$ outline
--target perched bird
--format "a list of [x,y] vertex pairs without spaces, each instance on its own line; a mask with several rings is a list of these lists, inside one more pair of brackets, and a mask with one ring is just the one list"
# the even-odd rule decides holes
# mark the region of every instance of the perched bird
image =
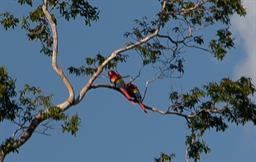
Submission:
[[123,79],[122,80],[122,76],[115,72],[111,70],[108,73],[109,78],[111,83],[114,84],[115,87],[119,89],[120,89],[120,90],[125,96],[125,97],[133,103],[131,96],[129,95],[126,89],[125,83]]
[[136,85],[132,84],[133,83],[128,83],[127,85],[126,83],[126,88],[128,92],[129,95],[134,98],[134,101],[135,99],[146,114],[147,112],[147,111],[144,104],[143,104],[141,95],[139,90]]

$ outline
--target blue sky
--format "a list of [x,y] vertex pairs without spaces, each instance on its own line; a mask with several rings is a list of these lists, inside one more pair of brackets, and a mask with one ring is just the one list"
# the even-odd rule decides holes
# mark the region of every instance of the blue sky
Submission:
[[[88,93],[84,101],[79,105],[67,111],[71,114],[78,113],[82,120],[80,129],[76,138],[62,133],[57,122],[51,123],[56,129],[50,131],[51,136],[36,134],[20,149],[20,153],[9,155],[6,160],[7,162],[38,161],[125,161],[151,161],[162,152],[171,153],[176,153],[175,162],[184,161],[185,151],[184,139],[188,132],[184,121],[177,116],[163,116],[152,113],[145,115],[138,106],[133,105],[128,102],[119,94],[110,90],[100,89]],[[77,66],[82,65],[86,56],[100,52],[107,55],[117,48],[122,47],[126,41],[122,34],[131,29],[135,18],[140,18],[144,16],[152,16],[158,7],[155,0],[125,1],[107,0],[109,1],[100,0],[93,3],[101,9],[100,20],[88,28],[84,28],[79,20],[69,23],[59,21],[59,64],[64,69],[72,65]],[[242,75],[250,76],[256,80],[255,69],[256,50],[254,45],[256,36],[256,15],[255,11],[256,1],[244,0],[248,10],[248,14],[244,19],[234,16],[232,20],[232,29],[236,36],[237,47],[231,50],[228,56],[221,62],[204,53],[188,53],[184,55],[186,60],[185,73],[181,80],[174,79],[161,81],[151,85],[145,100],[147,104],[163,108],[168,107],[168,89],[176,89],[183,92],[194,86],[200,86],[210,81],[218,81],[224,77],[237,78]],[[61,102],[67,97],[67,93],[62,83],[52,70],[50,64],[50,58],[46,57],[39,53],[41,44],[27,41],[25,35],[20,29],[8,31],[0,27],[0,40],[1,54],[0,65],[7,67],[11,75],[16,79],[18,90],[26,83],[41,87],[46,94],[54,94],[56,103]],[[250,162],[255,161],[256,145],[256,129],[250,123],[243,127],[233,125],[224,133],[217,133],[213,131],[206,132],[206,140],[212,150],[207,156],[203,155],[201,162],[221,161]],[[132,56],[127,63],[122,65],[118,70],[124,74],[136,74],[140,65],[133,62],[139,58],[134,51],[127,53]],[[15,2],[7,1],[0,3],[0,12],[10,9],[18,13],[25,13],[25,9],[14,7]],[[88,79],[82,77],[76,78],[69,75],[77,92]],[[1,135],[0,140],[11,133],[12,128],[7,124],[0,124]],[[143,91],[145,83],[151,76],[146,68],[147,73],[136,82]],[[97,82],[108,82],[105,78]]]

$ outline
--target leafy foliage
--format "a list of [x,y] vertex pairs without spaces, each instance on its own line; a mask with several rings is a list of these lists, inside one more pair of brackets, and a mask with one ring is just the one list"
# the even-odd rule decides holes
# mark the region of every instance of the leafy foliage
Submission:
[[256,89],[252,83],[250,78],[241,77],[239,80],[235,81],[225,78],[219,83],[213,82],[206,85],[201,89],[196,87],[189,92],[185,94],[179,94],[175,91],[170,94],[170,98],[173,104],[173,111],[181,113],[187,116],[188,122],[188,127],[191,131],[191,134],[187,136],[186,141],[187,146],[188,144],[188,154],[190,158],[194,158],[196,160],[200,160],[200,153],[208,153],[210,150],[203,139],[203,135],[206,130],[215,129],[217,132],[220,131],[224,132],[228,127],[228,122],[244,125],[247,122],[252,122],[255,126],[256,122],[256,104],[251,100],[251,96],[254,94]]
[[5,29],[6,30],[10,28],[12,28],[16,27],[19,22],[19,19],[15,17],[13,17],[15,16],[7,12],[3,12],[5,13],[0,13],[0,22],[1,24]]
[[[53,106],[52,100],[54,96],[45,96],[42,91],[39,87],[31,86],[26,84],[22,90],[18,92],[15,91],[15,81],[9,76],[7,70],[1,66],[0,71],[0,122],[3,122],[5,120],[9,120],[13,123],[18,126],[18,127],[11,137],[4,140],[0,146],[0,150],[6,154],[10,152],[18,152],[18,148],[12,146],[16,141],[15,136],[19,137],[26,129],[30,123],[34,120],[37,115],[41,113],[43,118],[48,119],[52,119],[58,121],[64,121],[62,126],[63,132],[68,132],[75,136],[78,130],[78,126],[81,119],[76,115],[70,117],[67,115],[57,107]],[[43,125],[46,127],[47,129],[47,125]],[[46,132],[42,132],[43,134]]]
[[229,49],[233,47],[234,45],[233,41],[232,34],[228,29],[221,29],[217,31],[218,40],[216,40],[212,39],[210,43],[210,49],[211,47],[213,54],[214,52],[214,56],[218,59],[222,60],[227,52],[227,49]]
[[76,134],[79,129],[80,119],[78,115],[77,114],[70,117],[71,118],[66,118],[66,120],[65,120],[63,125],[62,126],[62,131],[65,132],[71,133],[71,135],[76,136]]
[[53,1],[53,5],[56,6],[57,9],[59,9],[59,13],[67,20],[69,21],[72,17],[74,19],[78,16],[84,19],[84,21],[85,25],[89,25],[90,26],[92,21],[94,21],[98,20],[99,16],[99,12],[97,8],[92,6],[88,1],[84,0],[74,0],[70,1]]
[[18,0],[18,4],[19,3],[22,5],[26,5],[24,4],[31,6],[32,6],[33,2],[33,0]]
[[200,155],[203,151],[206,154],[207,153],[211,150],[210,149],[206,144],[204,140],[203,140],[201,136],[197,135],[194,133],[192,133],[192,134],[186,137],[186,144],[189,146],[187,152],[188,150],[188,156],[194,158],[196,162],[197,161],[200,160]]
[[28,85],[25,85],[23,89],[19,93],[19,97],[18,99],[20,107],[19,112],[17,118],[21,121],[23,121],[19,124],[23,125],[27,124],[29,122],[35,117],[37,113],[46,109],[52,106],[52,97],[54,96],[44,96],[41,89],[40,88]]
[[6,119],[7,120],[11,120],[12,122],[15,118],[17,114],[18,110],[18,106],[14,99],[15,95],[16,97],[15,86],[15,81],[9,76],[7,71],[4,67],[0,67],[0,122],[1,122]]
[[57,107],[51,107],[48,111],[43,113],[44,117],[47,118],[53,119],[57,121],[63,121],[63,124],[61,125],[63,134],[64,133],[67,132],[67,133],[71,133],[71,135],[76,136],[76,134],[79,128],[80,120],[79,116],[77,114],[70,117],[67,115]]
[[175,156],[174,154],[169,154],[161,153],[159,158],[155,158],[155,162],[171,162],[172,160]]

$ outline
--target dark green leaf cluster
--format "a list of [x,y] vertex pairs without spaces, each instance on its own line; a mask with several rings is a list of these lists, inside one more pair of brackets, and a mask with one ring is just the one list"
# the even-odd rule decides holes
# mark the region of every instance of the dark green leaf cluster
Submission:
[[76,136],[76,134],[79,128],[80,120],[79,116],[77,114],[70,117],[71,118],[66,118],[66,120],[65,120],[63,125],[62,126],[62,131],[65,132],[71,133],[71,135]]
[[79,116],[77,114],[70,117],[67,115],[57,107],[52,107],[48,109],[47,112],[43,112],[43,117],[48,119],[52,119],[58,121],[63,121],[63,122],[62,126],[61,124],[62,130],[63,133],[67,132],[72,134],[70,135],[76,136],[76,134],[79,128],[80,120]]
[[[21,91],[17,92],[15,90],[15,82],[8,74],[7,70],[0,66],[0,122],[3,122],[5,120],[9,120],[13,123],[19,127],[14,131],[13,136],[4,140],[0,146],[0,150],[5,154],[7,154],[10,152],[17,152],[18,148],[14,147],[15,142],[17,142],[16,137],[19,137],[28,127],[35,118],[39,113],[41,115],[41,119],[52,119],[58,121],[63,121],[62,128],[64,132],[68,132],[75,136],[78,130],[79,123],[81,119],[76,115],[70,117],[63,112],[60,108],[53,106],[52,100],[53,96],[45,96],[40,88],[28,85],[25,85]],[[46,130],[41,133],[45,133]],[[46,128],[48,126],[44,125]]]
[[211,48],[214,55],[217,59],[222,60],[226,54],[228,49],[232,48],[234,45],[233,39],[232,37],[232,33],[227,29],[221,29],[217,31],[217,35],[218,39],[217,40],[213,39],[210,42],[210,48]]
[[33,0],[18,0],[18,4],[19,3],[22,5],[27,5],[32,6],[33,2]]
[[[153,39],[153,41],[152,42],[148,42],[142,45],[136,47],[137,52],[139,52],[143,57],[143,64],[145,65],[151,63],[156,63],[157,59],[160,57],[161,53],[162,50],[166,50],[166,47],[162,45],[160,41],[157,39]],[[154,32],[155,29],[157,25],[157,22],[155,21],[149,21],[147,17],[143,17],[142,20],[136,19],[135,22],[135,26],[132,30],[131,32],[127,32],[123,35],[128,38],[131,37],[132,39],[139,40],[143,38],[149,34]]]
[[165,18],[162,18],[162,22],[165,23],[172,19],[177,19],[181,17],[179,16],[184,16],[187,21],[192,23],[194,25],[201,25],[205,23],[212,24],[216,22],[220,22],[224,24],[229,24],[230,22],[230,16],[236,13],[239,15],[244,16],[246,13],[245,9],[242,5],[242,4],[241,0],[216,0],[200,1],[193,1],[189,0],[183,1],[178,0],[174,0],[172,1],[168,1],[164,14],[160,15],[161,16]]
[[0,122],[6,119],[7,120],[11,120],[12,122],[15,118],[18,112],[18,106],[16,102],[15,101],[16,92],[15,89],[15,80],[11,78],[8,74],[7,70],[3,67],[0,67]]
[[21,91],[17,92],[16,93],[15,86],[15,81],[9,76],[7,71],[4,67],[0,67],[0,122],[4,120],[8,120],[12,121],[20,126],[24,126],[33,119],[38,112],[50,107],[52,107],[52,96],[44,96],[40,88],[32,86],[26,85],[24,87]]
[[62,110],[57,107],[54,107],[52,103],[52,96],[46,96],[42,95],[42,91],[38,88],[29,86],[30,85],[25,85],[25,88],[20,92],[20,96],[19,100],[21,105],[24,107],[19,114],[19,120],[24,121],[31,121],[39,111],[40,112],[42,113],[43,118],[48,119],[52,119],[58,121],[62,121],[64,122],[63,126],[64,132],[71,132],[72,135],[76,135],[75,134],[78,130],[78,125],[77,121],[79,118],[77,115],[73,116],[69,119],[68,115],[65,114]]
[[18,119],[24,124],[31,121],[39,111],[43,111],[43,110],[48,108],[52,106],[52,97],[54,96],[44,96],[41,89],[37,87],[26,85],[25,85],[22,91],[20,91],[18,100],[19,102],[20,107],[19,112],[17,116]]
[[[96,71],[98,66],[102,64],[106,59],[106,57],[100,54],[97,54],[94,58],[90,57],[87,57],[85,60],[85,62],[86,66],[82,66],[78,68],[74,67],[69,67],[68,69],[69,73],[74,74],[77,76],[84,75],[89,76],[93,75]],[[126,62],[126,60],[128,56],[126,55],[119,55],[116,57],[107,64],[104,68],[105,69],[112,69],[117,67],[118,63]]]
[[239,80],[235,81],[225,78],[220,83],[212,82],[206,85],[201,89],[196,87],[189,92],[185,94],[179,94],[175,91],[170,94],[170,98],[172,102],[172,110],[176,112],[181,113],[186,115],[188,120],[188,128],[191,129],[191,134],[187,138],[186,143],[188,146],[189,157],[196,160],[200,159],[200,154],[204,152],[205,153],[209,152],[209,148],[206,144],[203,139],[203,135],[206,130],[210,130],[212,128],[218,131],[224,131],[229,127],[227,122],[244,125],[245,123],[249,121],[256,125],[256,104],[251,99],[256,89],[252,83],[250,78],[241,77]]
[[137,51],[142,54],[143,58],[143,65],[146,65],[151,63],[155,63],[159,58],[161,54],[161,49],[165,47],[160,46],[162,45],[158,43],[147,43],[143,45],[140,45],[142,46],[136,48]]
[[203,141],[202,137],[197,135],[193,132],[192,131],[191,135],[187,136],[186,139],[186,145],[188,145],[187,152],[188,150],[188,155],[189,157],[194,159],[195,161],[196,162],[196,161],[200,160],[200,154],[203,153],[207,154],[210,150],[210,149],[206,144],[204,140]]
[[226,24],[229,24],[230,22],[230,15],[232,15],[235,13],[236,13],[243,16],[246,14],[246,10],[245,9],[242,5],[242,4],[241,0],[210,0],[211,4],[212,4],[209,8],[209,10],[213,19],[217,21],[220,21]]
[[159,158],[155,158],[155,162],[171,162],[172,160],[175,156],[176,155],[172,154],[161,153]]
[[92,22],[98,20],[99,18],[99,12],[97,8],[92,6],[87,0],[71,0],[69,1],[54,1],[54,7],[55,5],[57,9],[59,9],[60,14],[67,20],[69,21],[71,18],[74,19],[78,16],[84,19],[85,25],[89,25],[90,26]]
[[[215,127],[218,132],[219,130],[224,131],[227,126],[223,123],[227,119],[232,122],[234,122],[237,124],[244,124],[248,121],[252,121],[256,125],[256,107],[255,103],[251,100],[251,96],[255,93],[255,88],[254,86],[249,78],[242,77],[237,81],[233,81],[229,79],[224,79],[219,83],[212,82],[207,85],[205,85],[203,89],[196,88],[192,89],[189,93],[180,95],[176,92],[172,92],[170,95],[171,102],[176,106],[174,110],[181,113],[185,111],[192,112],[193,115],[190,116],[191,123],[190,128],[202,129],[203,131],[211,127]],[[219,117],[214,115],[220,115]],[[203,125],[203,129],[201,125]]]
[[50,118],[57,121],[61,120],[65,120],[67,118],[65,114],[57,107],[52,107],[48,109],[47,112],[43,112],[44,119],[45,118]]
[[[35,41],[39,41],[41,43],[42,47],[40,51],[41,52],[48,56],[51,56],[52,52],[52,45],[53,41],[50,29],[47,21],[44,16],[43,10],[42,9],[42,5],[39,5],[36,9],[30,12],[28,16],[21,19],[21,28],[25,30],[26,30],[27,34],[29,40]],[[56,20],[52,14],[53,19],[56,21]]]
[[[141,54],[143,59],[143,65],[152,64],[153,64],[160,60],[158,59],[161,57],[162,53],[164,50],[168,50],[168,48],[161,43],[158,39],[153,39],[153,40],[142,45],[138,46],[135,48],[137,52]],[[131,37],[132,39],[139,40],[143,38],[154,31],[157,25],[157,21],[149,21],[147,17],[143,17],[142,20],[136,19],[135,22],[135,26],[131,32],[127,32],[123,35],[126,37]]]
[[5,13],[0,13],[0,22],[1,24],[5,29],[6,30],[10,28],[12,28],[12,29],[17,26],[18,22],[19,24],[19,19],[15,17],[13,17],[15,16],[7,12],[3,12]]
[[255,88],[250,79],[243,77],[241,79],[236,82],[234,82],[228,79],[224,79],[219,85],[215,83],[212,83],[205,87],[213,103],[226,103],[225,107],[225,111],[222,113],[229,121],[234,122],[237,124],[245,124],[245,122],[250,121],[252,121],[255,125],[256,123],[256,107],[255,103],[251,100],[250,96],[254,94],[255,92]]
[[139,40],[141,39],[150,33],[153,33],[155,30],[155,26],[156,28],[157,22],[155,21],[149,21],[147,17],[143,17],[140,21],[140,19],[136,19],[134,20],[135,24],[135,26],[132,30],[131,32],[127,32],[123,35],[126,37],[132,37],[134,39]]
[[[71,18],[74,19],[78,16],[84,19],[85,25],[89,25],[90,26],[92,22],[98,20],[99,18],[99,9],[98,11],[97,7],[93,7],[88,1],[84,0],[48,0],[48,5],[53,9],[57,9],[61,15],[63,17],[67,20],[69,21]],[[33,0],[18,0],[18,4],[19,3],[22,5],[28,5],[32,7],[33,5]],[[41,6],[40,4],[39,8]]]

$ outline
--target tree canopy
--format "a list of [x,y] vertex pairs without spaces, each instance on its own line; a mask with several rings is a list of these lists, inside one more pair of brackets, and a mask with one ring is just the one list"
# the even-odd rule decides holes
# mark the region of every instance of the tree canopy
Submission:
[[[85,56],[85,64],[80,66],[72,65],[64,70],[59,66],[57,58],[62,56],[58,54],[58,45],[59,37],[62,33],[58,32],[59,20],[71,23],[75,20],[82,21],[85,27],[92,27],[100,18],[100,9],[91,2],[84,0],[46,0],[42,1],[24,0],[17,0],[18,5],[30,8],[26,15],[16,15],[8,11],[0,12],[0,23],[5,30],[20,28],[26,34],[28,41],[35,41],[41,44],[40,53],[51,59],[52,67],[56,74],[63,82],[68,92],[68,96],[64,102],[57,104],[53,102],[54,95],[44,95],[42,88],[26,84],[22,90],[16,90],[16,80],[9,75],[6,67],[0,67],[0,123],[12,122],[17,128],[10,137],[2,141],[0,148],[0,161],[4,160],[5,156],[13,152],[17,152],[32,136],[41,127],[39,133],[46,134],[49,128],[48,122],[52,120],[60,121],[62,130],[75,136],[79,128],[80,121],[79,114],[69,115],[65,111],[82,102],[88,92],[100,88],[106,88],[123,94],[120,88],[109,82],[95,83],[96,80],[106,76],[109,70],[117,71],[118,67],[127,62],[130,56],[127,52],[132,51],[138,53],[142,62],[142,67],[152,67],[154,78],[147,81],[144,93],[141,92],[143,101],[146,96],[149,83],[165,79],[180,78],[186,74],[184,49],[191,50],[197,50],[202,53],[207,53],[221,62],[234,46],[234,38],[230,29],[230,17],[235,14],[246,16],[246,11],[240,0],[156,0],[155,4],[159,8],[154,17],[145,17],[134,20],[134,27],[123,34],[127,41],[124,46],[115,50],[109,54],[98,53],[93,56]],[[230,124],[244,125],[248,122],[256,123],[256,105],[252,98],[255,92],[255,87],[250,78],[242,77],[236,81],[225,77],[218,82],[213,81],[205,84],[200,87],[191,87],[190,91],[184,93],[169,89],[169,107],[165,109],[145,104],[145,108],[151,113],[180,117],[185,120],[187,128],[190,132],[186,137],[187,157],[196,161],[200,160],[201,154],[209,152],[210,148],[204,138],[204,133],[208,130],[213,129],[218,132],[225,132]],[[67,73],[78,77],[83,76],[89,79],[77,93]],[[138,78],[142,78],[143,69],[137,69],[138,75],[134,76],[121,76],[130,79],[127,83],[135,83]],[[162,153],[155,161],[160,162],[173,160],[174,155]],[[214,27],[214,36],[204,35],[205,30]],[[132,102],[139,103],[138,99],[134,98]]]

